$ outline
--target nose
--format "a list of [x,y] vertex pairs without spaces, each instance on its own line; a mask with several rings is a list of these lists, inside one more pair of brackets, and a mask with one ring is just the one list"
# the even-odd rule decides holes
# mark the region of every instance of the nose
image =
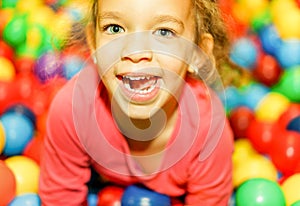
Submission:
[[133,63],[138,63],[142,61],[151,61],[153,57],[153,51],[152,51],[149,39],[146,35],[136,34],[134,35],[129,36],[124,43],[123,48],[121,54],[121,60],[124,61],[130,61]]

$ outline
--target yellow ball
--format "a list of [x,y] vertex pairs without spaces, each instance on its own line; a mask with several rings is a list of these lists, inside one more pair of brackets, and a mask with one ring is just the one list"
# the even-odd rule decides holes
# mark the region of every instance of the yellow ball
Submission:
[[26,193],[36,193],[38,192],[38,188],[39,172],[40,172],[39,165],[33,160],[27,157],[18,155],[17,156],[13,156],[6,159],[5,162],[7,166],[11,169],[16,178],[16,195],[18,195]]
[[3,126],[1,122],[0,123],[0,155],[2,153],[5,145],[5,140],[6,142],[5,138],[5,134]]
[[278,93],[274,92],[270,92],[261,100],[255,109],[255,115],[257,119],[262,121],[269,122],[276,122],[281,115],[288,107],[290,103],[289,99],[286,97]]
[[0,56],[0,81],[12,81],[14,78],[16,74],[16,71],[14,66],[12,62],[9,60],[5,58]]
[[55,20],[55,13],[50,7],[46,6],[40,6],[39,9],[32,11],[29,12],[28,19],[29,24],[36,24],[44,26],[46,29],[50,29],[51,24],[53,20],[54,18]]
[[297,201],[299,201],[300,199],[300,173],[296,173],[285,180],[281,186],[283,192],[285,196],[287,204],[287,206],[289,206]]
[[234,165],[233,174],[233,185],[235,188],[237,187],[245,181],[254,178],[263,178],[275,181],[277,180],[277,171],[275,167],[271,161],[265,157],[261,155],[256,155],[251,157],[244,160],[243,162],[239,162],[239,164],[238,165]]
[[258,154],[254,148],[252,146],[249,140],[247,139],[237,139],[234,143],[233,164],[234,162],[235,166],[237,164],[239,164],[239,162],[243,162],[247,159],[252,157]]
[[21,12],[27,12],[37,10],[38,8],[39,7],[43,5],[43,1],[41,0],[19,0],[16,6],[17,10]]

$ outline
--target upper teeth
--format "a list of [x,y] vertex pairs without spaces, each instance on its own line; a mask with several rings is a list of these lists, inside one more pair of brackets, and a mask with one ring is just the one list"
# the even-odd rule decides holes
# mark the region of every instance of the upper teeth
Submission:
[[124,78],[126,78],[130,80],[146,80],[144,79],[150,80],[151,77],[149,76],[124,76]]

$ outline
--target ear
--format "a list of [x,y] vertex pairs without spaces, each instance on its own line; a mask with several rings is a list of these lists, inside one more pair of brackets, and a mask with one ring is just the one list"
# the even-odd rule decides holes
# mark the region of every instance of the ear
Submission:
[[95,31],[94,25],[91,23],[89,23],[86,27],[86,32],[85,30],[86,36],[86,37],[88,45],[89,48],[92,53],[94,52],[96,48]]
[[214,45],[214,40],[212,35],[208,33],[205,33],[201,35],[199,44],[198,46],[210,57],[214,57],[213,53]]

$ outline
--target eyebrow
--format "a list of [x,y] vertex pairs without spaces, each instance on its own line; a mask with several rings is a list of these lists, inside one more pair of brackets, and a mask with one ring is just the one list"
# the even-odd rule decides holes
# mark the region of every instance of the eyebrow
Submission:
[[[184,28],[184,23],[176,18],[170,15],[159,15],[155,17],[154,18],[154,22],[159,23],[173,23],[177,24],[181,27]],[[111,11],[109,12],[105,12],[101,13],[98,17],[98,21],[100,21],[104,19],[117,19],[115,20],[121,19],[123,15],[119,12],[115,11]]]

